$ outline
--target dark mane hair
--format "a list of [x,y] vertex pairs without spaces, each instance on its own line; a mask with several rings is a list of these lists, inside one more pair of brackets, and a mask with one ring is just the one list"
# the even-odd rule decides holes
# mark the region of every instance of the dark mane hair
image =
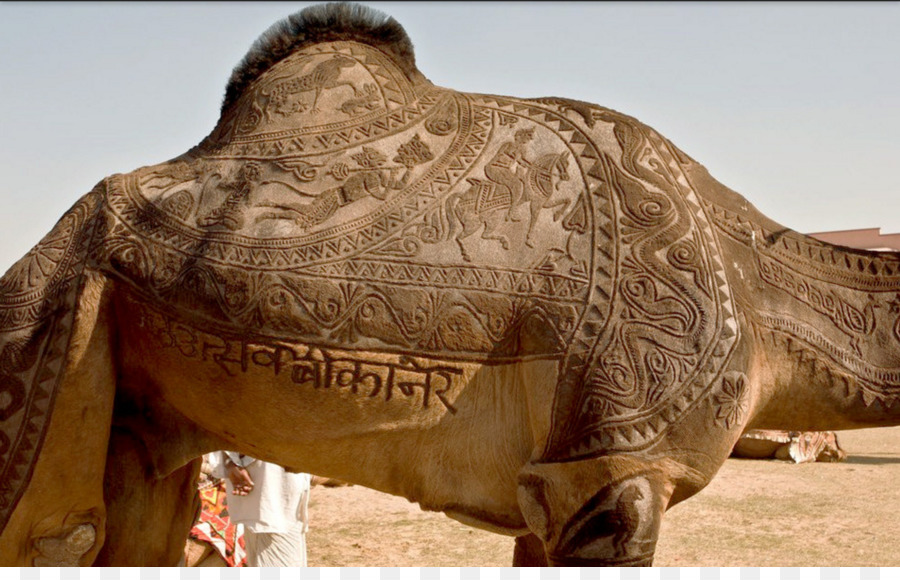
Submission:
[[248,86],[270,68],[296,50],[316,43],[343,40],[356,41],[374,46],[394,56],[405,74],[412,79],[416,72],[413,45],[402,26],[393,18],[381,12],[359,4],[344,2],[336,2],[308,7],[274,24],[257,39],[233,72],[227,86],[222,106],[223,113],[234,103]]

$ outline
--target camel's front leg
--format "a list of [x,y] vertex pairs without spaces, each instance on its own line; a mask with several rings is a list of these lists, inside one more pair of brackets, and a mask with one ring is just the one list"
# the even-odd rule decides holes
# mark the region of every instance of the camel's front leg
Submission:
[[535,534],[526,534],[515,539],[515,543],[512,566],[517,567],[543,567],[548,566],[546,553],[543,542]]
[[519,501],[530,529],[543,541],[550,565],[560,566],[650,566],[652,562],[662,517],[674,489],[665,471],[656,464],[623,455],[563,463],[538,463],[529,465],[520,476]]
[[107,509],[107,540],[93,565],[100,566],[176,566],[183,554],[189,530],[199,515],[200,503],[197,488],[197,479],[201,462],[199,458],[163,477],[154,477],[151,460],[140,437],[126,428],[114,426],[112,430],[104,484]]

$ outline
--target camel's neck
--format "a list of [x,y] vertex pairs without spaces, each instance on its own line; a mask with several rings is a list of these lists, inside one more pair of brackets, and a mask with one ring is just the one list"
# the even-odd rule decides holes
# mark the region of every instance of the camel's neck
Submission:
[[733,256],[732,289],[757,346],[756,372],[760,378],[761,399],[753,426],[793,429],[839,429],[900,423],[900,254],[870,252],[834,246],[777,226],[749,207],[728,209],[714,203],[711,207],[723,241]]

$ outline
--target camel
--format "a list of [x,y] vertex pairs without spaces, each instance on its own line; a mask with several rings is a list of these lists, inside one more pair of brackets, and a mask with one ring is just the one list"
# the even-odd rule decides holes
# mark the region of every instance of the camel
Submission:
[[[712,479],[745,429],[837,430],[900,424],[900,254],[851,250],[805,237],[768,219],[663,136],[632,117],[586,102],[465,93],[433,85],[417,68],[411,41],[397,21],[357,4],[332,4],[306,9],[269,29],[239,64],[227,86],[219,123],[199,145],[170,161],[107,177],[75,203],[43,240],[0,279],[0,565],[175,565],[195,515],[200,455],[228,448],[288,467],[392,493],[471,525],[516,537],[515,565],[650,565],[665,510],[697,493]],[[511,206],[529,205],[529,221],[507,216],[489,235],[465,237],[465,256],[449,228],[454,200],[472,184],[467,180],[516,179],[517,165],[564,154],[566,179],[548,175],[556,217],[544,199],[530,194],[509,200]],[[260,113],[259,95],[297,94],[308,100],[313,86],[315,107],[285,105],[269,116]],[[291,84],[327,62],[341,62],[339,77]],[[360,158],[405,171],[402,182],[387,186],[382,171],[362,165]],[[314,218],[298,221],[295,208],[321,196]],[[344,106],[356,87],[369,87],[364,106]],[[137,537],[134,520],[158,526]],[[501,152],[524,129],[532,136]]]
[[831,431],[823,432],[805,432],[774,430],[750,430],[742,435],[731,452],[733,457],[752,459],[776,459],[795,463],[820,462],[840,462],[846,459],[847,453],[840,445],[836,433]]

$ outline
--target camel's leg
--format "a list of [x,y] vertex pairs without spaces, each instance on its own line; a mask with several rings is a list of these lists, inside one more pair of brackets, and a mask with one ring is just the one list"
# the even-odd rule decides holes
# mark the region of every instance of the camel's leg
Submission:
[[512,566],[517,567],[544,567],[548,566],[548,562],[546,553],[543,542],[534,534],[528,534],[516,538]]
[[50,341],[67,349],[59,367],[47,366],[58,374],[56,396],[44,440],[27,485],[0,537],[0,566],[30,566],[90,565],[105,540],[105,511],[103,493],[103,476],[115,388],[115,370],[112,358],[109,309],[104,290],[108,283],[98,275],[87,275],[70,331],[65,324],[56,327],[58,335]]
[[661,520],[674,488],[667,472],[660,464],[624,455],[615,455],[563,463],[532,463],[520,475],[519,502],[530,529],[545,545],[549,562],[553,565],[588,566],[629,566],[652,565]]
[[200,506],[197,483],[201,459],[197,459],[164,477],[154,477],[152,461],[141,439],[128,429],[114,426],[111,435],[104,483],[107,509],[106,542],[94,565],[103,566],[176,566],[184,554],[185,544],[191,527],[199,516]]

